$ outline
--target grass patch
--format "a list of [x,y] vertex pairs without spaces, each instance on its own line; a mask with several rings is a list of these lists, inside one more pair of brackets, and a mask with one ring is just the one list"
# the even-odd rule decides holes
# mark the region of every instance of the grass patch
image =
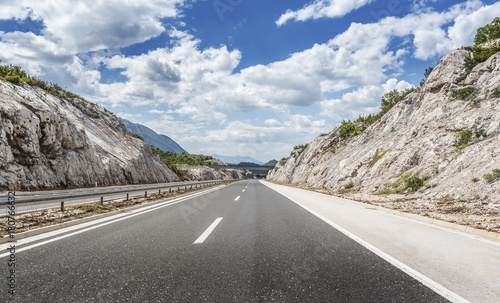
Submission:
[[500,90],[497,86],[497,88],[494,88],[491,92],[489,96],[495,98],[500,98]]
[[335,146],[333,146],[329,148],[322,152],[324,153],[322,153],[323,155],[329,152],[333,153],[334,154],[336,153],[337,149],[337,147]]
[[420,170],[413,173],[409,172],[403,173],[395,182],[386,184],[386,188],[373,194],[377,195],[385,195],[402,193],[407,192],[414,192],[418,190],[424,186],[424,180],[418,177],[421,171]]
[[303,183],[305,183],[309,180],[308,179],[312,172],[312,170],[307,174],[306,178],[305,178]]
[[416,176],[412,176],[404,181],[406,189],[408,189],[411,191],[416,191],[421,187],[424,185],[424,180]]
[[489,183],[491,183],[499,179],[500,177],[500,169],[494,169],[491,174],[485,174],[483,175],[483,179],[487,181]]
[[463,206],[457,206],[455,207],[451,207],[444,210],[445,213],[462,213],[467,211],[468,209],[467,207]]
[[476,92],[476,88],[472,86],[468,86],[470,87],[463,88],[456,91],[457,98],[460,100],[466,100],[473,97]]
[[136,133],[129,131],[128,130],[128,134],[133,137],[141,140],[144,141],[144,138],[140,135]]
[[370,162],[368,166],[371,168],[372,167],[388,152],[392,149],[389,149],[385,151],[384,152],[377,156]]
[[289,158],[282,158],[279,162],[280,166],[284,166],[287,162]]
[[345,185],[344,184],[344,189],[350,189],[354,187],[354,184],[352,180],[350,182]]
[[470,140],[472,136],[472,132],[469,130],[467,128],[456,133],[455,141],[454,142],[454,146],[455,146],[460,149],[466,147]]

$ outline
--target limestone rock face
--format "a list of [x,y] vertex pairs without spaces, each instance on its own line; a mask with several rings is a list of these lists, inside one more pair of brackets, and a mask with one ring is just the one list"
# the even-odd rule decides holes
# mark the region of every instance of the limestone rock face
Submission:
[[140,140],[127,135],[119,119],[102,107],[78,98],[59,98],[47,93],[42,89],[16,85],[0,80],[0,188],[29,190],[99,186],[177,181],[178,177],[161,162],[158,156],[153,155],[147,146]]
[[[335,135],[336,129],[329,135],[317,137],[303,152],[295,151],[284,165],[278,164],[276,169],[270,172],[267,178],[276,181],[332,190],[340,190],[352,180],[356,192],[370,194],[388,189],[393,190],[410,176],[417,176],[425,181],[425,185],[416,193],[407,193],[419,197],[490,201],[495,203],[500,201],[500,180],[488,182],[483,178],[483,174],[491,174],[493,169],[500,169],[500,98],[491,92],[500,87],[500,52],[477,66],[468,74],[463,66],[464,58],[470,54],[465,50],[457,50],[446,55],[435,68],[423,86],[395,106],[382,118],[356,137],[341,137]],[[468,144],[457,147],[457,141],[461,130],[471,134]],[[457,92],[466,87],[474,87],[475,91],[463,100],[458,100]]]

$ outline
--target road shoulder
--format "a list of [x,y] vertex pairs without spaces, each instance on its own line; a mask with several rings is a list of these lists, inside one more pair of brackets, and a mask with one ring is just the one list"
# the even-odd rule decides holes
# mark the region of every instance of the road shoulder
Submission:
[[294,200],[300,205],[322,216],[389,255],[435,281],[455,293],[473,302],[497,302],[500,298],[500,243],[483,237],[416,219],[409,216],[402,216],[394,212],[390,212],[371,205],[339,198],[319,193],[262,181],[263,184]]

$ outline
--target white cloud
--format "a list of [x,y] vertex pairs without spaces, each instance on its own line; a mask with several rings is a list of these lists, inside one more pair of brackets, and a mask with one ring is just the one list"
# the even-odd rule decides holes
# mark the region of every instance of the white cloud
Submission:
[[281,122],[275,119],[267,119],[265,122],[266,125],[275,126],[281,126],[282,124]]
[[120,112],[121,113],[117,113],[116,115],[121,118],[132,121],[132,122],[136,122],[139,120],[136,120],[142,117],[141,113],[135,114]]
[[500,2],[490,6],[482,6],[482,2],[478,0],[471,0],[451,7],[450,9],[439,13],[431,11],[411,14],[401,18],[390,17],[382,19],[376,23],[366,24],[353,23],[349,29],[332,40],[331,44],[343,46],[352,51],[358,51],[371,49],[374,54],[387,48],[393,37],[410,38],[414,48],[412,55],[416,58],[424,60],[443,55],[452,50],[462,46],[471,44],[477,28],[491,22],[495,16],[500,15]]
[[0,19],[9,19],[13,18],[23,20],[29,15],[33,20],[41,20],[45,26],[43,33],[46,38],[56,42],[63,48],[75,53],[94,51],[102,49],[115,49],[137,43],[143,42],[158,35],[166,30],[158,19],[177,16],[179,12],[177,7],[183,4],[185,0],[152,0],[148,1],[136,0],[80,0],[68,1],[40,0],[35,1],[29,0],[8,1],[5,10],[3,3]]
[[382,85],[371,85],[362,87],[352,92],[344,94],[341,99],[330,99],[321,101],[322,116],[337,120],[341,120],[345,118],[355,118],[360,115],[367,114],[376,114],[381,110],[379,109],[382,96],[387,93],[395,89],[400,91],[411,87],[413,86],[405,81],[399,81],[396,79],[392,78]]
[[276,23],[279,27],[291,20],[300,21],[305,21],[310,19],[329,18],[337,18],[342,17],[352,11],[371,3],[376,0],[353,0],[349,1],[339,0],[315,0],[313,3],[306,5],[301,9],[296,11],[288,10],[284,14],[280,16]]
[[483,26],[491,22],[496,17],[500,16],[500,1],[490,6],[483,6],[469,14],[463,14],[459,16],[455,19],[454,25],[449,28],[448,31],[449,38],[457,47],[460,46],[472,45],[474,42],[474,38],[478,28]]
[[209,130],[201,134],[193,135],[181,140],[185,146],[192,144],[198,146],[202,145],[205,150],[209,150],[216,153],[223,154],[232,153],[232,155],[243,154],[265,161],[272,159],[277,154],[284,154],[289,153],[290,149],[299,142],[309,142],[320,133],[330,130],[331,127],[327,125],[324,120],[311,120],[310,117],[302,115],[289,115],[286,120],[280,122],[275,119],[267,119],[272,123],[265,126],[257,126],[247,122],[235,121],[228,123],[223,129]]
[[[129,80],[125,83],[101,84],[99,91],[102,101],[117,105],[152,104],[165,103],[176,113],[196,121],[227,123],[227,115],[223,112],[247,112],[268,109],[284,112],[291,106],[308,106],[321,102],[325,93],[330,93],[358,87],[360,91],[373,90],[386,80],[388,71],[400,73],[407,55],[423,59],[443,54],[454,48],[459,39],[453,37],[454,20],[471,19],[487,23],[492,11],[496,11],[498,5],[478,10],[481,3],[476,0],[454,6],[442,13],[432,12],[410,14],[401,18],[389,17],[370,24],[353,23],[348,30],[324,44],[316,44],[311,48],[291,55],[288,59],[264,65],[251,66],[233,74],[240,61],[242,54],[237,50],[230,51],[224,46],[199,50],[200,41],[186,32],[172,30],[170,35],[178,40],[169,48],[161,48],[139,56],[131,57],[115,56],[105,61],[109,68],[120,68]],[[407,41],[391,51],[389,45],[396,36]],[[372,112],[377,109],[381,94],[376,92],[373,104],[367,111]]]
[[[160,19],[179,15],[179,8],[186,0],[153,0],[145,2],[141,0],[84,0],[66,1],[41,0],[35,1],[27,0],[3,1],[0,18],[4,20],[13,19],[23,22],[30,18],[44,25],[40,35],[20,32],[0,32],[0,57],[4,64],[13,64],[22,66],[29,74],[55,82],[86,95],[96,95],[99,91],[100,73],[95,69],[108,54],[116,53],[119,48],[136,43],[140,43],[157,36],[166,30],[161,23]],[[169,73],[168,66],[153,66],[157,74],[165,76]]]
[[154,110],[149,110],[148,113],[153,114],[166,114],[170,112],[168,111],[153,109]]

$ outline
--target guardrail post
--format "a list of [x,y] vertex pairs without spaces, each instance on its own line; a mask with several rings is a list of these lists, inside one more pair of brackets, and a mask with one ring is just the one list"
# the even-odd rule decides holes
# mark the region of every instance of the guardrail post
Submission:
[[143,197],[147,198],[147,191],[145,191],[145,196]]
[[61,201],[61,210],[63,213],[64,209],[64,201]]
[[172,192],[172,188],[169,188],[169,193],[171,193]]
[[100,202],[101,205],[103,205],[103,197],[101,197]]
[[161,193],[161,189],[159,189],[158,193],[160,196]]
[[129,198],[129,193],[127,193],[126,199],[128,202]]

